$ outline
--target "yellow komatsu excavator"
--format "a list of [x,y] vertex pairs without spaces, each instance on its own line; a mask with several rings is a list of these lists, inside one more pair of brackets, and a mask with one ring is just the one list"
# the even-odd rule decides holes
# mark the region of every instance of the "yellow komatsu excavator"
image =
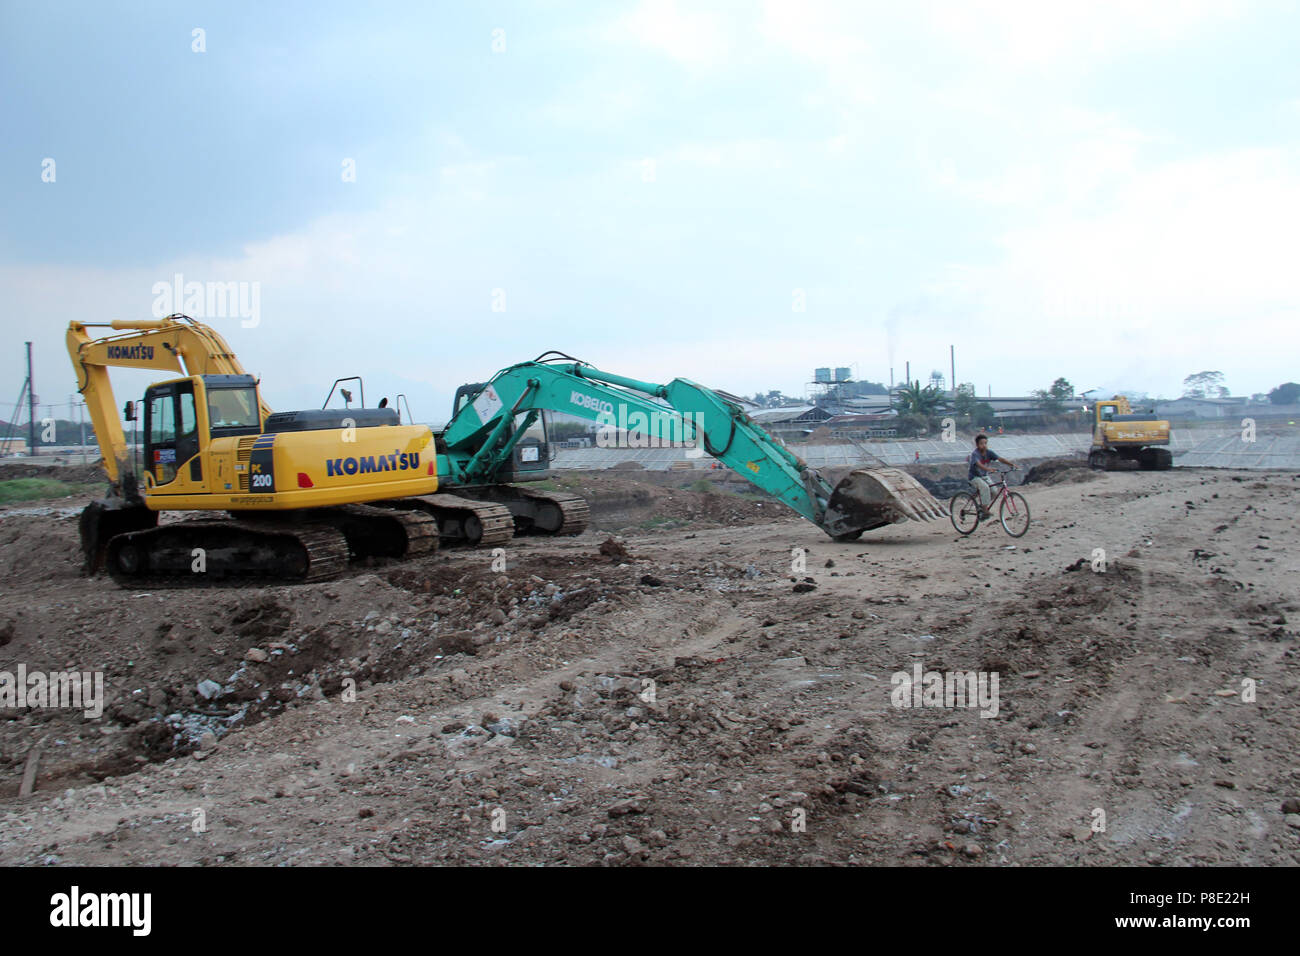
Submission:
[[[237,580],[317,580],[335,576],[353,556],[406,557],[437,547],[439,515],[435,508],[380,509],[364,503],[399,498],[418,503],[438,488],[432,433],[425,426],[401,425],[394,409],[315,410],[274,414],[261,399],[256,378],[246,373],[221,335],[184,315],[153,320],[111,322],[111,334],[93,339],[88,323],[70,322],[66,343],[95,431],[110,484],[107,497],[88,506],[81,516],[82,544],[90,574],[104,566],[119,583],[135,586],[199,585]],[[143,460],[138,467],[118,416],[108,371],[112,366],[176,372],[184,375],[150,385],[141,403],[127,402],[123,414],[128,422],[143,421]],[[159,524],[162,511],[229,512],[225,515]]]

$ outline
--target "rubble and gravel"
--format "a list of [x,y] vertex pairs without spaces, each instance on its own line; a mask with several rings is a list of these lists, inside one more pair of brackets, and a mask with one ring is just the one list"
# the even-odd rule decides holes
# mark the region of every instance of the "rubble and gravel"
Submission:
[[[297,587],[132,593],[78,574],[75,517],[0,514],[0,669],[103,671],[107,698],[101,719],[66,710],[0,709],[0,862],[8,864],[796,864],[800,865],[1295,864],[1300,861],[1300,698],[1297,694],[1296,475],[1178,470],[1160,473],[1096,473],[1084,483],[1028,484],[1035,525],[1015,542],[990,525],[963,539],[945,521],[892,526],[839,545],[773,502],[728,493],[721,477],[701,491],[626,472],[578,478],[593,504],[594,528],[576,539],[516,539],[495,571],[491,553],[448,550],[411,563],[361,568],[336,581]],[[922,669],[999,674],[999,714],[984,719],[972,708],[897,708],[892,675]],[[27,752],[45,740],[34,795],[17,796]]]

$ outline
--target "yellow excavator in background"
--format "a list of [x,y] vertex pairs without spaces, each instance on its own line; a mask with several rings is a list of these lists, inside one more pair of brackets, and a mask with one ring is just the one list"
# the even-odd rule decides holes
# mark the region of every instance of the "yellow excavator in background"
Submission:
[[1170,425],[1168,421],[1157,419],[1153,413],[1134,413],[1126,396],[1116,395],[1110,400],[1097,401],[1094,406],[1094,422],[1092,446],[1089,457],[1089,464],[1093,469],[1116,470],[1167,470],[1172,468],[1172,452],[1166,447],[1170,441]]

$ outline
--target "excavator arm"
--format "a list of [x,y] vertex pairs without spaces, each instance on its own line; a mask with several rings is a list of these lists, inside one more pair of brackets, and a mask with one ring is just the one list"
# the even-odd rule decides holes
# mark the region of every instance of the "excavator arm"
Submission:
[[903,520],[942,517],[943,509],[912,477],[889,468],[855,471],[836,486],[752,421],[738,403],[716,391],[679,377],[665,386],[616,375],[563,355],[524,363],[502,370],[456,413],[441,435],[454,484],[491,483],[509,461],[515,444],[542,410],[561,412],[596,422],[611,443],[620,433],[644,436],[651,442],[693,443],[697,454],[707,453],[764,491],[777,498],[836,539],[851,540],[866,530]]
[[[78,390],[84,397],[110,482],[117,493],[122,493],[122,477],[130,471],[130,455],[109,377],[109,367],[124,367],[173,372],[187,375],[246,374],[230,347],[216,331],[186,316],[173,315],[157,320],[116,321],[102,324],[70,322],[66,337],[67,348],[76,373]],[[111,328],[113,333],[94,339],[88,329]],[[272,412],[263,402],[260,412],[263,422]]]

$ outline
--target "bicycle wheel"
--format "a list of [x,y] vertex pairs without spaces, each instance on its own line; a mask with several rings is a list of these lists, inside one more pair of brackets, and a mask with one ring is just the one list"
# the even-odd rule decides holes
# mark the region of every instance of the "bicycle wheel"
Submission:
[[968,493],[957,493],[949,502],[950,519],[955,529],[962,535],[968,535],[974,531],[979,524],[978,503],[974,496]]
[[999,511],[1000,523],[1008,535],[1018,538],[1026,533],[1030,524],[1030,511],[1024,496],[1016,492],[1008,492],[1002,500]]

